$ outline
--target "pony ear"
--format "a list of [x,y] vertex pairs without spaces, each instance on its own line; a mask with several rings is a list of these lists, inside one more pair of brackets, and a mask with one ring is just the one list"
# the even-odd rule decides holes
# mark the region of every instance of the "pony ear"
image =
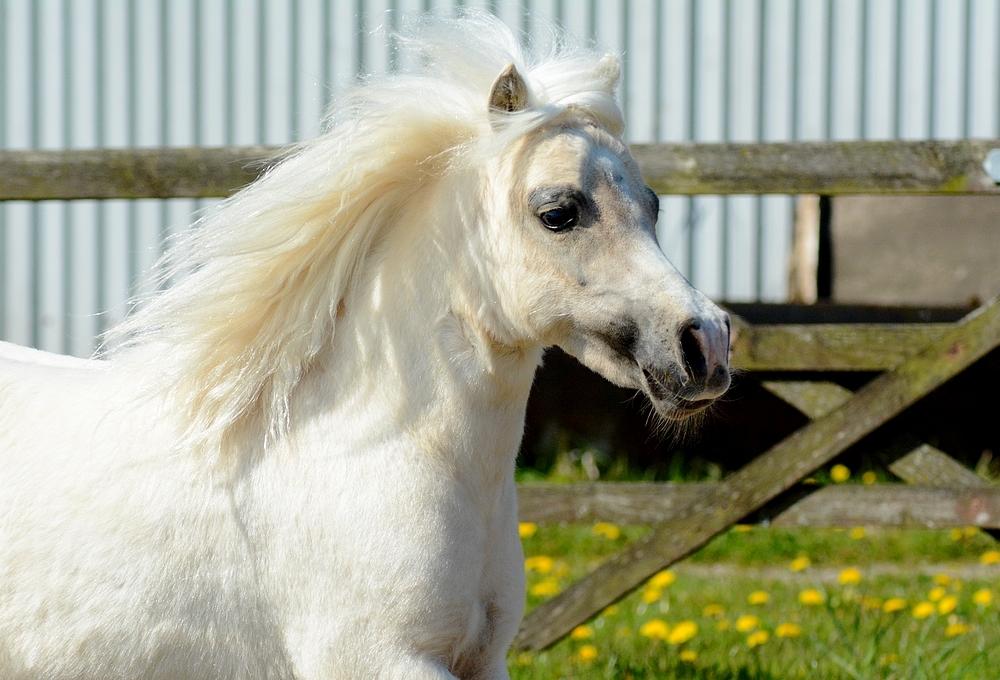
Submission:
[[527,107],[528,99],[527,84],[512,62],[499,75],[492,85],[489,101],[489,106],[491,110],[511,113],[523,110]]
[[607,53],[599,60],[597,68],[597,74],[604,82],[608,91],[613,92],[617,87],[620,81],[621,75],[621,63],[619,58],[611,53]]

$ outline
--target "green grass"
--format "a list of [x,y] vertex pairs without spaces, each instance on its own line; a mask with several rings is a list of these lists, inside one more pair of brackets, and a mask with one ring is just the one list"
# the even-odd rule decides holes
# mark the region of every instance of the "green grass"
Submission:
[[[644,600],[645,587],[589,623],[588,638],[566,639],[545,652],[510,655],[511,676],[516,679],[587,678],[907,678],[994,678],[1000,658],[1000,566],[979,564],[982,553],[998,548],[993,540],[972,531],[867,530],[863,537],[842,530],[730,530],[673,570],[677,580]],[[626,526],[615,540],[594,533],[591,526],[541,527],[525,541],[526,556],[551,556],[539,566],[548,573],[528,572],[529,592],[544,581],[563,588],[647,529]],[[953,611],[916,619],[912,607],[928,598],[939,572],[953,577],[943,590],[956,601]],[[660,618],[670,629],[683,620],[697,624],[697,635],[680,645],[640,635],[642,624]],[[756,615],[770,639],[753,649],[746,644],[749,633],[734,629],[738,616]],[[855,566],[863,576],[859,584],[839,584],[838,573],[846,566]],[[824,594],[824,603],[808,607],[799,602],[799,593],[812,588]],[[802,635],[792,638],[777,638],[775,629],[785,622],[798,625]],[[889,598],[905,599],[905,609],[887,614],[880,606]],[[809,556],[811,567],[792,573],[788,562],[798,555]],[[995,599],[986,607],[973,602],[973,592],[988,588]],[[765,604],[748,604],[749,594],[763,590],[769,597]],[[962,623],[969,629],[950,638],[946,633],[949,625]],[[592,645],[597,657],[589,661],[581,658],[582,648]],[[528,594],[529,609],[544,599],[541,595]],[[706,605],[721,606],[722,614],[707,615]],[[681,661],[683,650],[695,653],[697,658]]]

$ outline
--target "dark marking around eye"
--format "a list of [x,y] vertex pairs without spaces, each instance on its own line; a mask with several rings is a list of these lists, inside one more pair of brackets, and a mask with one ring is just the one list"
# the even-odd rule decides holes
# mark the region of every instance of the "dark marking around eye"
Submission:
[[534,190],[528,195],[528,203],[533,212],[538,213],[545,209],[563,205],[574,204],[581,206],[587,205],[587,200],[581,191],[573,187],[562,186],[560,187],[541,187]]

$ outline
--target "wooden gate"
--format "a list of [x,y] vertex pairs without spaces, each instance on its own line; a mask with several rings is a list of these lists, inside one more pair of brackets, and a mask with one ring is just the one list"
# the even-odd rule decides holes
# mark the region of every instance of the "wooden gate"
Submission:
[[[929,526],[976,525],[1000,537],[1000,491],[936,448],[914,438],[888,469],[915,487],[796,487],[805,478],[1000,345],[1000,298],[993,299],[954,324],[758,326],[738,322],[733,364],[747,371],[781,372],[790,379],[766,381],[764,387],[808,416],[812,421],[721,482],[712,484],[658,484],[524,485],[521,490],[521,518],[536,521],[602,519],[653,524],[652,530],[556,597],[538,606],[525,620],[514,645],[526,649],[543,649],[643,583],[651,575],[688,555],[737,522],[761,512],[779,524],[898,524],[903,515],[908,522]],[[1000,140],[951,142],[833,142],[783,144],[639,145],[632,148],[650,185],[662,194],[1000,194]],[[201,197],[223,196],[250,181],[275,148],[0,152],[0,200]],[[854,393],[830,381],[796,379],[797,372],[880,371],[880,375]],[[794,490],[797,502],[776,504]]]

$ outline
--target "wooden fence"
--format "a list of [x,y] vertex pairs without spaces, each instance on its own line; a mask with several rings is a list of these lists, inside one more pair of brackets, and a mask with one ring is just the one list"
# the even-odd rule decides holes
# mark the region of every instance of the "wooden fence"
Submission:
[[[525,620],[514,645],[528,650],[547,647],[610,604],[625,596],[657,571],[689,555],[736,522],[768,520],[775,525],[884,525],[938,527],[975,525],[1000,538],[1000,490],[941,451],[911,435],[887,469],[909,484],[825,487],[803,484],[804,479],[1000,345],[1000,298],[995,298],[953,324],[879,324],[749,325],[738,320],[733,365],[745,371],[766,373],[765,388],[812,420],[722,482],[700,484],[644,484],[523,485],[519,509],[523,520],[546,522],[605,520],[652,525],[652,530],[554,598],[538,606]],[[632,148],[649,184],[661,193],[690,194],[772,193],[851,194],[1000,194],[1000,140],[949,142],[835,142],[792,144],[640,145]],[[278,149],[265,147],[242,148],[0,152],[0,200],[119,198],[213,197],[226,195],[252,180]],[[815,376],[837,371],[877,371],[880,375],[855,392]]]

